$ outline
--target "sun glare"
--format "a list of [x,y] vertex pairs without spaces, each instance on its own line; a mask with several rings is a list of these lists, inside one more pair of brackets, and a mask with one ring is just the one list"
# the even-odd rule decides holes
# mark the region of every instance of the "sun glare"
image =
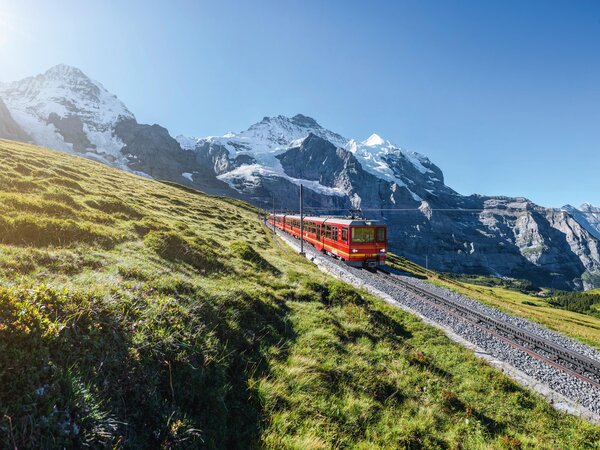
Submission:
[[0,46],[2,46],[7,42],[8,38],[8,24],[6,18],[7,16],[4,10],[0,10]]

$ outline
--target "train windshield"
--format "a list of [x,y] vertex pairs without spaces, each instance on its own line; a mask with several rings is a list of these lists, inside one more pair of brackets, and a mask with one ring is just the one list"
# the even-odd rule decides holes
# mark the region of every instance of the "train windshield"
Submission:
[[351,228],[351,236],[352,242],[360,243],[381,242],[385,241],[385,227],[362,227],[358,228]]

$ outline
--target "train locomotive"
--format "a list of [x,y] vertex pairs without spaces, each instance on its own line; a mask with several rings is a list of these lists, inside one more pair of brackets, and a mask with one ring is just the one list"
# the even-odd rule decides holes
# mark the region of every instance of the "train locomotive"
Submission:
[[[318,250],[336,257],[344,261],[350,266],[374,268],[385,265],[387,246],[387,227],[382,221],[363,219],[352,219],[328,217],[316,217],[306,216],[303,220],[303,237],[305,241],[311,244]],[[268,219],[270,224],[297,238],[300,238],[300,215],[271,214]]]

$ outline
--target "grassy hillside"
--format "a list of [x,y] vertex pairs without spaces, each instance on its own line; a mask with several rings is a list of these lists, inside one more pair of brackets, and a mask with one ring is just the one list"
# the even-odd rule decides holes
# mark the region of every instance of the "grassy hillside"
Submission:
[[[403,258],[391,254],[390,264],[400,269],[438,285],[448,288],[472,298],[505,311],[533,320],[588,344],[600,349],[600,317],[559,308],[553,303],[551,298],[545,298],[518,291],[524,286],[519,282],[507,283],[504,287],[494,280],[484,277],[475,277],[475,281],[471,283],[457,280],[434,271],[427,271],[422,267]],[[467,276],[460,279],[469,279]],[[587,291],[591,293],[600,291]]]
[[525,391],[434,330],[414,318],[344,284],[330,280],[284,246],[275,245],[256,219],[256,210],[240,202],[216,198],[126,174],[89,161],[22,144],[0,141],[0,447],[30,448],[101,446],[136,448],[278,448],[598,448],[600,429],[576,418],[557,413],[541,398]]

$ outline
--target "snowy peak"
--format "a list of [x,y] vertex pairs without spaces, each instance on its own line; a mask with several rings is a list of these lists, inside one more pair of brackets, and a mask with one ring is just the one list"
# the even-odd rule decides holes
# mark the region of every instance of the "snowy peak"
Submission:
[[133,118],[133,115],[118,98],[110,93],[98,82],[92,80],[79,69],[64,64],[60,64],[49,69],[43,74],[6,84],[0,87],[0,92],[9,107],[30,112],[42,119],[46,119],[52,112],[63,118],[72,113],[81,116],[89,122],[105,124],[110,122],[114,122],[120,117],[128,119]]
[[300,114],[296,115],[290,119],[291,122],[301,127],[310,128],[317,128],[322,129],[322,128],[313,118]]
[[580,211],[585,212],[596,213],[600,213],[600,208],[598,207],[596,207],[589,203],[583,203],[579,208]]
[[560,209],[567,212],[585,229],[591,234],[600,240],[600,208],[594,206],[588,203],[584,203],[578,208],[576,208],[571,205],[565,205]]
[[374,133],[366,140],[362,142],[363,145],[369,147],[380,146],[384,144],[386,142],[379,135]]
[[247,130],[236,135],[248,137],[252,136],[259,139],[266,139],[279,146],[285,147],[296,141],[304,138],[311,133],[329,141],[337,146],[344,146],[348,140],[340,135],[324,128],[313,119],[300,113],[290,118],[286,116],[280,115],[272,117],[266,117],[260,122],[253,125]]
[[114,128],[119,121],[135,119],[133,115],[119,99],[108,91],[98,82],[91,79],[79,69],[63,64],[51,68],[42,74],[17,81],[0,85],[0,94],[16,123],[30,134],[36,144],[65,151],[81,153],[100,158],[108,162],[114,162],[122,157],[120,151],[123,147],[123,143],[113,135]]
[[92,82],[90,78],[85,75],[81,70],[75,67],[64,64],[59,64],[53,67],[52,67],[45,72],[42,76],[48,79],[52,79],[56,80],[65,81],[72,80],[70,81]]
[[[338,147],[344,147],[348,140],[340,135],[324,128],[313,119],[300,113],[290,118],[283,115],[264,117],[261,121],[250,126],[247,130],[235,133],[230,132],[222,136],[211,136],[204,138],[191,138],[179,135],[177,139],[182,147],[189,150],[201,148],[207,143],[221,145],[229,151],[231,157],[235,157],[240,154],[246,154],[260,159],[266,155],[274,155],[291,147],[299,145],[310,133],[327,140]],[[269,158],[271,163],[276,163],[275,159]]]

